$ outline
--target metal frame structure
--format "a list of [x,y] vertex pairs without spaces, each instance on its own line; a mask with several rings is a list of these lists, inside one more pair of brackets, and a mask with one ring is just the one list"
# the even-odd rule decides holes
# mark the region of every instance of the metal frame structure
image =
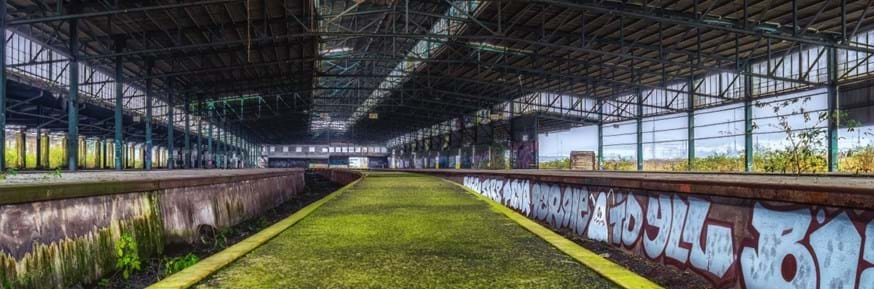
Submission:
[[[477,144],[477,139],[507,135],[506,145],[512,145],[513,118],[535,114],[540,132],[584,125],[598,125],[602,145],[605,124],[636,122],[637,167],[642,169],[644,122],[658,116],[686,114],[689,167],[695,159],[695,115],[697,111],[740,103],[745,107],[745,154],[752,154],[752,109],[756,100],[793,92],[826,88],[829,94],[829,113],[837,111],[840,88],[869,80],[874,70],[872,0],[673,1],[465,0],[288,0],[94,1],[8,0],[1,27],[8,30],[3,77],[65,99],[67,103],[35,104],[26,97],[7,97],[11,90],[0,86],[0,95],[10,102],[7,123],[59,130],[63,129],[32,123],[34,109],[45,111],[41,123],[66,124],[69,137],[84,135],[115,138],[115,156],[121,156],[121,138],[151,143],[153,135],[160,135],[171,152],[181,148],[186,164],[206,153],[217,165],[226,163],[217,153],[245,154],[250,165],[254,164],[258,143],[332,142],[385,143],[396,150],[429,147],[433,139],[456,146]],[[836,170],[838,122],[829,123],[829,167]],[[71,156],[69,169],[75,169],[76,160]],[[113,110],[103,117],[98,108]],[[114,130],[103,127],[114,119]],[[68,142],[73,152],[77,142]],[[198,137],[196,146],[189,138]]]

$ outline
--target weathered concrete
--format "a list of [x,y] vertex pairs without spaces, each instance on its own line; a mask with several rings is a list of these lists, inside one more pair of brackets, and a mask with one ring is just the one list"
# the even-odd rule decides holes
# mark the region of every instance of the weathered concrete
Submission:
[[[288,200],[305,188],[303,170],[238,170],[234,171],[187,171],[157,172],[153,174],[131,173],[111,173],[91,181],[39,184],[9,184],[0,186],[0,281],[4,280],[17,288],[65,288],[77,283],[92,281],[114,268],[116,257],[114,242],[125,233],[136,238],[141,257],[155,256],[163,251],[165,244],[177,242],[193,242],[197,237],[197,229],[201,224],[223,228],[255,216]],[[95,172],[63,175],[70,181],[70,175],[100,175]]]
[[601,241],[643,258],[703,276],[716,288],[825,288],[874,289],[874,212],[871,208],[874,189],[867,178],[826,177],[791,177],[700,174],[632,174],[537,171],[413,170],[451,179],[555,229],[595,241]]

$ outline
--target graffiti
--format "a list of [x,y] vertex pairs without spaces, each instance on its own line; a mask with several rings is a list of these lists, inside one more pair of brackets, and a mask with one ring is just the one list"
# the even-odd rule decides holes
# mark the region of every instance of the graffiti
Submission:
[[624,192],[608,188],[592,187],[532,182],[528,180],[468,176],[463,179],[464,185],[476,192],[516,210],[557,230],[566,230],[574,234],[613,245],[633,254],[638,254],[654,261],[699,274],[709,280],[718,288],[747,288],[874,289],[874,214],[831,208],[768,203],[745,199],[736,199],[656,192]]

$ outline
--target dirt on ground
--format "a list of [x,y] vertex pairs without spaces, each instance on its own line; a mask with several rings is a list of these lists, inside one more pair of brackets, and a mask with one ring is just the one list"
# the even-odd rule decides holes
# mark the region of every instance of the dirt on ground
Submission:
[[[631,254],[604,242],[589,240],[574,234],[566,230],[559,231],[562,235],[587,249],[620,265],[666,288],[677,289],[705,289],[714,287],[707,280],[700,276],[690,272],[684,271],[662,264],[654,262],[642,257]],[[543,226],[548,227],[546,223],[540,222]]]
[[190,253],[195,255],[202,260],[230,246],[239,242],[265,228],[285,218],[311,203],[340,188],[341,186],[333,183],[317,174],[307,171],[306,176],[306,187],[300,195],[266,212],[260,216],[245,221],[230,228],[217,231],[213,228],[201,227],[201,242],[194,244],[174,244],[166,246],[164,256],[142,260],[141,269],[125,280],[118,271],[93,284],[74,286],[74,289],[86,288],[97,289],[133,289],[144,288],[164,278],[165,262],[171,258],[184,256]]

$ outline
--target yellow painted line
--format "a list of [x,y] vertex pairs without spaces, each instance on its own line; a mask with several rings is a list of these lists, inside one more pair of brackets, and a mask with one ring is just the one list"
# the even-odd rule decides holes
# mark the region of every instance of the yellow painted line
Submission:
[[299,210],[288,217],[231,246],[199,262],[146,288],[149,289],[177,289],[188,288],[192,286],[265,243],[310,214],[325,203],[337,197],[343,192],[356,184],[367,175],[363,174],[360,178],[315,202]]
[[481,200],[485,201],[495,210],[503,214],[527,230],[533,233],[563,252],[594,271],[603,277],[622,287],[630,289],[637,289],[664,288],[657,284],[593,252],[586,249],[578,244],[547,228],[519,213],[458,183],[443,179],[447,182],[457,186]]

